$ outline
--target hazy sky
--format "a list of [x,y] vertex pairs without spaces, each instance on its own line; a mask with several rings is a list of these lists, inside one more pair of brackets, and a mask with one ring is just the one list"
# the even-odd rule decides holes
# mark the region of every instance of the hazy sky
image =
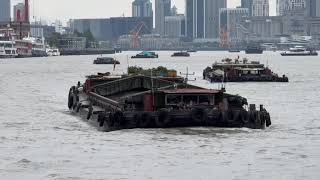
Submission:
[[[35,15],[39,20],[39,16],[47,20],[52,20],[59,19],[65,21],[69,19],[78,18],[102,18],[116,16],[122,16],[123,14],[126,16],[131,16],[131,2],[134,0],[30,0],[31,16]],[[184,13],[184,4],[185,0],[172,0],[172,3],[177,6],[179,12]],[[241,0],[228,0],[228,7],[235,7],[240,4]],[[276,8],[275,7],[275,0],[270,0],[271,15],[275,15]],[[23,0],[11,0],[12,4],[15,4],[19,2],[23,2]]]

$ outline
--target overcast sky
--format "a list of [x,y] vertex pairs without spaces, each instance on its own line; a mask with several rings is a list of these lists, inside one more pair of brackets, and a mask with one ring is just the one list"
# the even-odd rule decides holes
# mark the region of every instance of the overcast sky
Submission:
[[[68,19],[81,18],[102,18],[125,15],[126,16],[131,16],[131,2],[134,0],[30,0],[31,15],[33,18],[33,13],[38,19],[41,17],[44,19],[54,21],[55,19],[59,19],[63,21],[67,21]],[[185,0],[172,0],[172,3],[177,6],[179,12],[184,14],[184,4]],[[228,7],[235,7],[239,5],[242,0],[228,0]],[[276,0],[270,0],[271,15],[275,15],[276,8],[275,3]],[[13,5],[19,2],[23,2],[25,0],[11,0]]]

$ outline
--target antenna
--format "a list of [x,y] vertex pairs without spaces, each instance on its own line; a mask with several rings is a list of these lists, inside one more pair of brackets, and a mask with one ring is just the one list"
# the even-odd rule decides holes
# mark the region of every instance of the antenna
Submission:
[[185,84],[187,88],[188,81],[196,81],[196,79],[192,80],[189,80],[188,76],[189,78],[189,74],[190,75],[194,76],[195,74],[195,73],[194,71],[191,75],[189,72],[188,66],[186,69],[186,73],[184,73],[180,72],[180,75],[185,75],[186,76],[185,79]]

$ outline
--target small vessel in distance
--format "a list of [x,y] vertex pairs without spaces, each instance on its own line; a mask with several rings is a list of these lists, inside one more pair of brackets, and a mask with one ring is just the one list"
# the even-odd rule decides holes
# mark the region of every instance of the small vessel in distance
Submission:
[[256,44],[254,44],[256,45],[252,44],[246,47],[248,48],[245,49],[245,53],[248,54],[262,54],[263,52],[263,50],[261,46]]
[[228,52],[233,53],[235,53],[242,52],[238,49],[229,49]]
[[284,51],[286,52],[281,53],[281,56],[318,56],[318,54],[315,50],[306,48],[302,46],[295,46],[294,48],[290,48],[289,51]]
[[207,67],[203,72],[203,78],[211,82],[251,82],[249,81],[258,82],[289,82],[289,79],[284,74],[281,78],[270,69],[257,61],[253,61],[249,62],[246,58],[241,61],[237,59],[233,61],[233,60],[228,58],[223,60],[222,59],[222,63],[215,62],[211,67]]
[[130,57],[132,58],[158,58],[158,54],[154,53],[156,52],[146,51],[144,51],[140,53],[135,56]]
[[197,52],[195,49],[190,49],[186,51],[190,53]]
[[181,52],[176,52],[171,55],[171,57],[190,57],[190,54],[188,52],[180,51]]
[[[248,104],[247,99],[238,95],[232,95],[225,92],[225,89],[207,89],[188,84],[186,79],[179,77],[166,76],[168,70],[161,67],[147,70],[140,71],[140,67],[133,68],[134,75],[111,75],[110,73],[88,76],[84,84],[78,83],[70,88],[68,98],[68,106],[71,111],[82,117],[102,131],[113,131],[122,129],[145,128],[163,128],[186,127],[200,126],[223,127],[244,127],[258,129],[262,129],[271,125],[270,115],[261,104],[259,109],[253,104],[249,105],[250,108],[245,108]],[[154,71],[157,74],[162,74],[162,76],[153,76],[144,75],[144,72]]]
[[60,56],[60,52],[59,49],[55,48],[48,48],[47,50],[46,48],[47,55],[50,56]]
[[96,61],[95,59],[93,63],[94,64],[120,64],[120,62],[111,57],[97,57]]

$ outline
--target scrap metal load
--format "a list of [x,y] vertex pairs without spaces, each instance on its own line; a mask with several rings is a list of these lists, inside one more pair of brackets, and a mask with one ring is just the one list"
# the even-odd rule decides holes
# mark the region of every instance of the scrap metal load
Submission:
[[247,82],[251,81],[258,82],[289,82],[288,76],[282,75],[284,76],[279,76],[270,69],[259,62],[255,61],[249,62],[246,58],[241,61],[237,59],[233,61],[232,59],[226,59],[222,60],[222,64],[217,62],[212,65],[212,67],[207,67],[203,72],[203,78],[211,82]]
[[132,75],[113,76],[107,73],[87,77],[85,82],[82,86],[79,81],[76,86],[72,86],[69,91],[68,102],[68,106],[73,112],[78,114],[104,131],[110,131],[123,129],[140,128],[161,128],[182,127],[203,126],[226,127],[244,127],[258,129],[263,129],[267,126],[271,125],[270,115],[261,104],[258,110],[255,105],[248,105],[247,100],[240,96],[227,94],[224,89],[220,90],[206,89],[188,84],[186,83],[184,78],[171,76],[149,76],[136,74]]

